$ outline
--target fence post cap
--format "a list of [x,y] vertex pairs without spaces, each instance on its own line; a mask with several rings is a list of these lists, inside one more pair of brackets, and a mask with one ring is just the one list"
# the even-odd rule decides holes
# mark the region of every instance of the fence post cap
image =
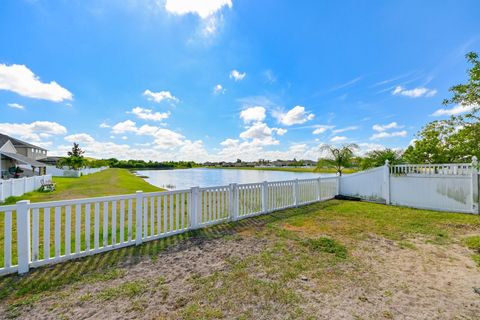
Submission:
[[138,194],[139,193],[143,193],[143,191],[141,190],[137,190],[136,193]]
[[385,165],[389,165],[389,160],[387,158],[385,161]]
[[30,200],[23,200],[16,202],[16,204],[29,204],[30,202]]
[[475,156],[473,156],[472,159],[472,163],[476,164],[478,162],[478,158]]

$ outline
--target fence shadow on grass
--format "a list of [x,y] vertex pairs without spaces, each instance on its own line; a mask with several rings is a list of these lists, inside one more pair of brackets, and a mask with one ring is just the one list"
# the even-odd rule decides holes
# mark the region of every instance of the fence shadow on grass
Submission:
[[175,249],[182,250],[189,246],[194,246],[223,237],[235,235],[247,230],[252,231],[261,231],[266,225],[299,215],[304,215],[314,213],[323,208],[336,205],[339,201],[329,201],[317,203],[302,207],[278,211],[233,222],[228,222],[202,229],[194,230],[153,241],[146,242],[138,246],[132,246],[97,254],[60,263],[51,266],[35,269],[25,275],[21,276],[14,274],[0,278],[0,300],[13,299],[23,296],[43,293],[54,290],[69,284],[79,284],[88,282],[109,280],[122,275],[121,268],[137,264],[146,258],[155,258],[160,253],[168,249]]

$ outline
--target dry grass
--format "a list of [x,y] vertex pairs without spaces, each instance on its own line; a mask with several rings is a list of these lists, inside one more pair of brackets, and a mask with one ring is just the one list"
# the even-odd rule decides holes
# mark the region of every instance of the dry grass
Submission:
[[296,209],[282,211],[144,244],[138,247],[127,248],[34,271],[24,277],[12,276],[0,279],[0,317],[59,318],[73,319],[87,318],[232,319],[392,319],[400,318],[431,319],[474,319],[480,309],[480,298],[471,287],[480,287],[480,270],[471,259],[476,250],[477,238],[469,238],[480,235],[480,218],[476,216],[418,210],[355,202],[329,201]]

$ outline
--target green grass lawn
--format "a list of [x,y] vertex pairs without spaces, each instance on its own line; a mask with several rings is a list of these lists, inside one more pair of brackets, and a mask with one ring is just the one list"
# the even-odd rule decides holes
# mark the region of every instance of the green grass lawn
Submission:
[[[58,177],[54,177],[53,180],[56,184],[56,190],[52,192],[44,192],[36,191],[25,194],[19,197],[11,197],[6,199],[4,205],[13,204],[21,200],[29,200],[32,202],[41,202],[106,196],[111,195],[131,194],[139,190],[146,192],[151,192],[163,190],[148,183],[141,178],[136,176],[128,170],[124,169],[108,169],[101,172],[76,178]],[[0,266],[4,266],[4,253],[3,249],[4,237],[4,212],[0,212],[0,249]],[[12,230],[13,234],[12,245],[12,260],[13,264],[17,264],[17,253],[16,247],[17,243],[16,230],[16,214],[12,219]],[[54,253],[54,228],[53,211],[50,217],[50,227],[52,231],[50,235],[50,253]],[[43,214],[40,212],[39,225],[43,227]],[[61,229],[63,233],[65,223],[65,218],[61,219]],[[62,240],[61,249],[62,255],[65,250],[65,244]],[[73,213],[71,228],[73,231],[75,221]],[[64,217],[66,208],[62,208],[61,216]],[[40,245],[40,256],[42,256],[44,248]],[[84,224],[82,224],[82,240],[84,237]],[[82,207],[82,220],[85,216],[85,211]],[[40,244],[43,240],[43,234],[40,234]],[[121,229],[117,228],[117,238]],[[99,236],[103,237],[103,228]],[[82,249],[85,245],[85,241],[82,241]],[[100,209],[101,218],[104,210]],[[74,244],[72,235],[72,249]],[[93,229],[93,217],[91,221]],[[111,238],[111,232],[108,237]]]
[[[406,250],[420,250],[415,247],[420,242],[435,246],[461,245],[471,249],[473,259],[477,259],[480,248],[480,217],[473,215],[412,209],[361,202],[332,200],[303,207],[295,208],[199,230],[143,244],[56,265],[50,268],[41,268],[21,277],[16,275],[0,278],[0,304],[5,303],[10,314],[19,316],[44,297],[59,296],[57,310],[73,310],[83,303],[103,309],[102,303],[115,303],[115,296],[124,299],[122,303],[131,304],[132,316],[142,317],[142,301],[158,294],[160,303],[168,303],[171,314],[164,318],[181,319],[208,319],[227,318],[234,314],[243,319],[255,319],[255,312],[249,311],[253,305],[266,319],[285,312],[285,318],[296,318],[309,319],[309,310],[301,307],[304,300],[298,282],[305,277],[319,286],[315,292],[333,292],[338,284],[350,280],[358,286],[366,285],[368,281],[354,278],[362,272],[361,254],[355,256],[351,253],[362,248],[360,244],[374,236],[389,241]],[[261,250],[241,259],[227,259],[216,257],[226,265],[219,271],[203,274],[193,273],[179,280],[181,286],[188,286],[188,290],[180,291],[181,296],[176,296],[179,288],[172,288],[175,282],[164,283],[163,277],[169,274],[156,273],[153,279],[140,272],[137,278],[122,280],[128,274],[135,274],[137,264],[150,262],[152,266],[139,268],[155,269],[155,262],[163,263],[163,251],[174,245],[181,244],[188,239],[194,240],[208,248],[208,241],[223,239],[233,248],[242,239],[256,239],[266,244]],[[76,289],[92,283],[101,283],[102,289],[81,295],[76,294]]]
[[58,177],[54,177],[53,180],[56,184],[56,190],[52,192],[38,192],[40,191],[31,192],[19,197],[13,197],[7,198],[4,204],[12,204],[21,200],[29,200],[32,202],[38,202],[51,201],[82,198],[97,197],[112,195],[129,194],[134,193],[138,190],[149,192],[163,190],[148,183],[141,178],[136,176],[126,169],[108,169],[101,172],[76,178]]
[[[299,172],[314,172],[315,168],[313,167],[309,168],[297,167],[208,167],[206,168],[224,169],[228,169],[251,170],[255,170],[276,171]],[[322,173],[336,173],[336,170],[332,168],[323,168],[319,171],[315,172]],[[342,171],[347,174],[356,172],[359,170],[347,168]]]

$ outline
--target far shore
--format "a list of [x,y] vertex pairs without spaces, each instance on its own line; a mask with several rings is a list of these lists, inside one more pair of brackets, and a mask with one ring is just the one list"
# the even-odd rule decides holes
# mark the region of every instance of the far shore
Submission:
[[[336,173],[336,170],[333,168],[322,168],[316,171],[316,167],[223,167],[217,166],[215,167],[204,167],[202,168],[217,169],[227,169],[250,170],[254,170],[277,171],[298,172],[317,173]],[[348,168],[343,170],[343,173],[352,173],[358,170]]]

